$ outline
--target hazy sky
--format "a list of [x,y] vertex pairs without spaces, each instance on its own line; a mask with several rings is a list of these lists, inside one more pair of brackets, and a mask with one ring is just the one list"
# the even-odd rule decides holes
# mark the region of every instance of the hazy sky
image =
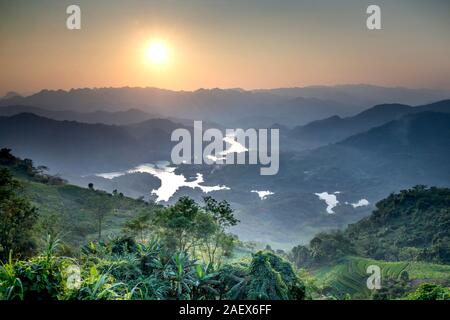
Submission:
[[[78,1],[50,0],[44,1],[0,0],[0,95],[11,90],[28,93],[44,89],[117,86],[154,86],[172,89],[191,89],[218,87],[261,88],[352,83],[366,83],[383,85],[450,89],[450,0],[393,0],[389,1],[371,0],[318,1],[314,0],[185,0],[175,1],[129,0],[125,1],[103,0]],[[169,56],[166,66],[156,66],[146,61],[144,52],[149,43],[156,40],[164,42],[168,49]],[[366,9],[369,4],[379,4],[382,11],[382,30],[370,31],[366,28]],[[66,7],[71,4],[81,5],[81,30],[70,31],[66,27]]]

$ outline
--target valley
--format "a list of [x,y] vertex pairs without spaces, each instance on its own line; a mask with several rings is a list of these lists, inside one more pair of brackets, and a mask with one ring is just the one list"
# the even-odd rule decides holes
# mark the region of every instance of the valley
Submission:
[[[85,187],[90,183],[108,192],[118,190],[126,195],[172,205],[181,195],[187,195],[199,201],[207,194],[230,202],[236,209],[236,214],[242,222],[234,230],[244,241],[254,241],[285,249],[297,243],[307,243],[317,232],[341,228],[369,214],[375,203],[390,193],[418,184],[441,186],[448,186],[448,177],[441,172],[450,172],[447,159],[448,153],[450,120],[448,116],[450,105],[449,100],[417,107],[393,104],[373,107],[354,116],[336,120],[346,133],[332,134],[334,124],[326,120],[319,120],[305,126],[299,132],[299,127],[280,129],[280,172],[273,177],[261,176],[256,167],[251,165],[203,164],[182,164],[175,166],[165,161],[170,160],[170,153],[175,144],[170,138],[171,132],[180,127],[195,134],[193,124],[186,121],[181,124],[174,119],[152,119],[128,125],[87,124],[79,122],[59,121],[24,113],[0,118],[0,144],[12,148],[14,153],[24,158],[32,158],[36,163],[48,166],[51,174],[58,174],[78,186]],[[302,140],[321,141],[315,148],[298,147]],[[271,193],[263,199],[253,191],[266,190]],[[323,137],[323,133],[330,133],[329,138]]]

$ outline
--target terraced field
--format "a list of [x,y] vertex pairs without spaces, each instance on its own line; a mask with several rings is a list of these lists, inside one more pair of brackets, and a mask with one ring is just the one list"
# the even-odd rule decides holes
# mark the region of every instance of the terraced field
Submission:
[[338,296],[342,296],[347,293],[356,299],[366,299],[370,297],[371,292],[367,287],[367,278],[371,275],[366,272],[368,266],[372,265],[376,265],[380,267],[382,275],[381,284],[385,281],[391,279],[398,279],[403,270],[407,271],[411,282],[415,285],[421,282],[428,281],[443,283],[447,285],[450,284],[450,266],[419,262],[389,262],[363,258],[355,257],[347,257],[339,264],[329,267],[323,267],[313,271],[318,281],[319,286],[323,287],[326,293]]

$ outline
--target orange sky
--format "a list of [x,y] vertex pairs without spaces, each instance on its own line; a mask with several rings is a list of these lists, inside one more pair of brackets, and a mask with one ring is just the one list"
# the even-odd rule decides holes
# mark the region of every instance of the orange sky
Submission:
[[[389,1],[375,1],[381,5],[383,31],[368,31],[365,26],[365,10],[369,2],[357,0],[331,1],[301,1],[287,0],[278,2],[265,0],[230,1],[216,0],[170,1],[132,0],[125,2],[100,0],[92,1],[77,1],[82,10],[82,30],[70,31],[65,28],[65,8],[74,1],[1,1],[0,16],[0,96],[11,90],[29,94],[44,88],[63,89],[86,87],[154,86],[166,88],[191,90],[199,88],[223,87],[260,88],[352,83],[366,83],[393,86],[421,87],[450,89],[450,2],[409,0]],[[170,52],[169,62],[163,68],[146,63],[144,56],[145,48],[153,39],[166,42]]]

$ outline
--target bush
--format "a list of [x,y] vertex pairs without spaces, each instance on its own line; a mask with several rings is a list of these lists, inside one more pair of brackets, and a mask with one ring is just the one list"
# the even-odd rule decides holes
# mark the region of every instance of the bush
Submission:
[[450,300],[450,289],[435,284],[427,283],[422,283],[415,292],[414,292],[407,296],[409,300]]
[[285,261],[281,258],[270,252],[265,252],[261,251],[254,254],[249,265],[238,264],[231,266],[224,266],[222,273],[221,280],[224,284],[225,289],[230,289],[226,293],[226,298],[231,299],[258,300],[300,300],[305,299],[306,293],[305,285],[295,272],[289,262]]

